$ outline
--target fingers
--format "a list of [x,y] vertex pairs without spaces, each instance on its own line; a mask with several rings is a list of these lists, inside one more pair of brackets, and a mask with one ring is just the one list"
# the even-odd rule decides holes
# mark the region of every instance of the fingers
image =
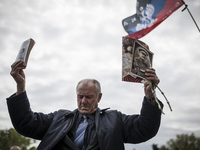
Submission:
[[150,68],[146,70],[145,75],[147,80],[153,82],[151,83],[155,83],[158,84],[160,81],[156,74],[156,73],[155,69],[151,68]]
[[23,65],[23,61],[18,61],[14,63],[11,65],[11,72],[10,73],[12,77],[13,77],[16,82],[16,83],[20,84],[24,84],[25,82],[25,75],[23,71],[23,69],[27,68]]
[[14,62],[11,66],[11,70],[10,74],[13,76],[17,73],[19,73],[19,71],[26,68],[27,67],[23,66],[23,61],[16,61],[18,62]]
[[11,66],[12,70],[15,71],[15,70],[20,68],[24,69],[26,67],[22,64],[25,62],[21,61],[16,61],[18,62],[14,62]]

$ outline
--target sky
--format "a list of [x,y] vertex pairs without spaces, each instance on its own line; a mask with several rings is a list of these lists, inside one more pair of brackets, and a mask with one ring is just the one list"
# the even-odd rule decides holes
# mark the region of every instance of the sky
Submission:
[[[122,26],[121,21],[125,18],[136,13],[136,0],[72,0],[50,0],[46,1],[34,0],[0,0],[0,63],[0,129],[8,129],[13,127],[8,112],[6,102],[6,98],[16,92],[16,83],[10,75],[10,67],[15,60],[22,42],[32,37],[36,42],[30,54],[28,65],[25,71],[26,77],[26,89],[31,105],[32,111],[47,113],[60,109],[64,109],[73,110],[77,108],[75,86],[82,78],[93,78],[99,80],[101,84],[103,96],[99,104],[100,109],[107,108],[116,109],[128,115],[135,114],[139,114],[144,95],[143,84],[126,82],[122,81],[122,37],[127,35]],[[165,145],[169,139],[175,139],[177,134],[189,134],[193,133],[200,138],[200,88],[197,86],[200,85],[199,77],[200,71],[200,52],[199,48],[200,44],[200,34],[187,10],[181,11],[185,6],[182,6],[155,29],[140,40],[146,43],[154,54],[153,61],[153,65],[160,80],[159,86],[165,94],[171,104],[173,111],[170,111],[164,98],[161,93],[157,90],[157,96],[163,102],[165,115],[162,115],[160,128],[156,136],[150,140],[146,142],[138,144],[125,144],[126,150],[152,150],[152,144]],[[184,0],[199,26],[200,26],[200,0]]]

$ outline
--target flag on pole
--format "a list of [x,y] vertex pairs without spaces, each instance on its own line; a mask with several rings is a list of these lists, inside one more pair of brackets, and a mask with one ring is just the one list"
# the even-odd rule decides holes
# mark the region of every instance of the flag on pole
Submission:
[[170,16],[170,15],[184,4],[184,1],[182,0],[137,0],[136,12],[137,13],[133,15],[122,20],[122,24],[125,30],[129,35],[126,36],[137,39],[138,39],[146,35],[147,34],[156,27],[163,21]]

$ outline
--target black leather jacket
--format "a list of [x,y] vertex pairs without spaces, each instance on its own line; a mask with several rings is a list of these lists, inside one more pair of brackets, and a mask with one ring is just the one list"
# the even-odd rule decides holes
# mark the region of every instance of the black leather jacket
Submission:
[[[140,115],[125,115],[118,111],[114,110],[103,110],[97,109],[95,120],[96,126],[96,130],[98,142],[101,150],[124,150],[124,143],[140,143],[146,141],[155,136],[158,130],[160,125],[161,113],[157,106],[152,105],[144,98],[143,104]],[[75,116],[78,110],[71,111],[67,110],[59,110],[52,113],[46,114],[40,113],[36,113],[31,110],[29,102],[27,96],[25,92],[17,96],[13,95],[7,99],[8,108],[13,125],[18,132],[23,135],[29,137],[36,139],[41,140],[41,142],[36,150],[51,150],[64,136],[66,139],[66,144],[70,146],[72,149],[79,150],[73,143],[66,135],[73,125],[75,120]],[[164,105],[161,103],[162,107]]]

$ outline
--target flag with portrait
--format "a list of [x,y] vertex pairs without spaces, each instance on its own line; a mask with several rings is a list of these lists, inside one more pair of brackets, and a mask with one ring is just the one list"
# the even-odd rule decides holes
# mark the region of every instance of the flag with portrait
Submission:
[[147,34],[156,27],[163,21],[184,4],[183,0],[137,0],[136,12],[137,13],[133,15],[122,20],[122,24],[125,30],[128,34],[127,37],[131,37],[137,39],[138,39],[146,35]]

